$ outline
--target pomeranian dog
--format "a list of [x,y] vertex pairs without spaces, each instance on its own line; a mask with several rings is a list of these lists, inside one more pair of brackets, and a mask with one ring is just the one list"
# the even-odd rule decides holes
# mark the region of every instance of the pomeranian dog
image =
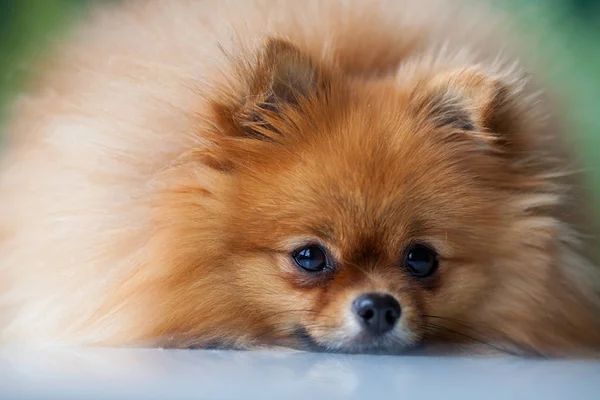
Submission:
[[41,66],[28,94],[17,100],[6,128],[0,180],[0,341],[3,345],[213,347],[248,349],[265,346],[328,351],[401,353],[413,348],[444,346],[466,352],[472,344],[520,355],[579,356],[594,354],[600,347],[600,279],[589,199],[573,169],[578,167],[559,115],[535,74],[528,52],[504,25],[503,20],[454,1],[380,0],[230,1],[150,0],[107,5],[95,11]]

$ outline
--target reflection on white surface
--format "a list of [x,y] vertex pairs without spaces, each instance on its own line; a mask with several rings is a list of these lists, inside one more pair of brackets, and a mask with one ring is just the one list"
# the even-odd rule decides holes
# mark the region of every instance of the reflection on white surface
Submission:
[[373,356],[316,354],[274,351],[247,352],[190,350],[96,349],[62,350],[47,351],[0,350],[0,399],[204,399],[315,399],[319,398],[396,399],[472,398],[477,399],[513,398],[520,399],[600,399],[600,363],[577,361],[548,361],[511,358],[467,358],[420,356]]

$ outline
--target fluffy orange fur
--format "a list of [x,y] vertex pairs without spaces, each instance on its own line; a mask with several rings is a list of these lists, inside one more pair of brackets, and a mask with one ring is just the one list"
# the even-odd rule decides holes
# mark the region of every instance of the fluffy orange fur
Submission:
[[[521,48],[505,49],[516,42],[491,19],[453,1],[346,0],[305,2],[153,0],[106,7],[95,12],[44,66],[30,93],[18,100],[9,123],[0,181],[0,343],[8,345],[116,345],[185,347],[220,346],[246,348],[267,345],[345,351],[400,352],[421,344],[451,343],[458,349],[474,340],[524,355],[577,356],[592,354],[600,347],[600,278],[585,191],[580,189],[558,117],[520,63]],[[402,307],[402,318],[388,339],[364,340],[349,309],[354,298],[367,291],[393,294]],[[404,268],[401,257],[411,243],[428,243],[439,255],[439,267],[431,277],[417,280]],[[296,266],[289,254],[305,243],[320,243],[336,262],[328,275],[310,275]]]

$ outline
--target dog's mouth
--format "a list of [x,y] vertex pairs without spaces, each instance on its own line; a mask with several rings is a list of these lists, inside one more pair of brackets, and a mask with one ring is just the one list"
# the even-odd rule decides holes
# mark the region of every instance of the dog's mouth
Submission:
[[313,337],[305,327],[300,327],[295,330],[293,337],[296,344],[294,347],[300,350],[314,352],[342,353],[351,354],[385,354],[389,355],[410,353],[422,347],[422,342],[407,343],[401,340],[392,334],[380,336],[374,336],[365,334],[357,337],[349,341],[325,342],[320,341]]

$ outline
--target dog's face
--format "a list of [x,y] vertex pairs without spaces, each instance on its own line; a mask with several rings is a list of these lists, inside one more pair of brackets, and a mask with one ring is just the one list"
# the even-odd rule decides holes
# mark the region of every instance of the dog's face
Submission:
[[[225,182],[219,191],[219,227],[213,235],[221,244],[210,252],[215,265],[197,272],[198,279],[208,283],[198,292],[198,323],[214,337],[231,337],[230,342],[255,344],[269,343],[343,351],[402,351],[429,338],[462,339],[454,334],[458,324],[500,329],[507,310],[518,314],[528,307],[522,297],[506,298],[506,289],[516,278],[535,302],[536,283],[527,282],[529,271],[518,271],[543,255],[550,232],[543,227],[523,226],[525,203],[518,207],[514,191],[522,187],[534,188],[541,184],[513,167],[510,150],[519,140],[504,140],[518,120],[518,111],[513,108],[510,87],[470,68],[373,80],[353,78],[319,65],[285,42],[271,40],[250,76],[245,101],[215,102],[211,119],[215,122],[214,147],[201,157]],[[187,277],[188,285],[200,285]],[[191,224],[184,232],[194,232]]]
[[356,84],[349,99],[328,99],[337,102],[332,110],[328,104],[316,104],[307,122],[299,118],[292,125],[299,135],[292,141],[281,143],[265,143],[263,155],[252,162],[252,167],[238,171],[238,188],[230,204],[233,213],[230,228],[235,234],[230,251],[238,257],[239,277],[251,291],[248,300],[274,316],[273,325],[285,332],[301,331],[316,343],[329,349],[356,350],[400,348],[416,344],[430,329],[424,325],[424,315],[464,318],[464,314],[479,307],[489,289],[497,243],[505,232],[506,196],[477,177],[503,167],[491,159],[487,166],[483,155],[469,155],[470,144],[446,142],[451,134],[450,128],[435,128],[409,111],[407,94],[387,87]]

